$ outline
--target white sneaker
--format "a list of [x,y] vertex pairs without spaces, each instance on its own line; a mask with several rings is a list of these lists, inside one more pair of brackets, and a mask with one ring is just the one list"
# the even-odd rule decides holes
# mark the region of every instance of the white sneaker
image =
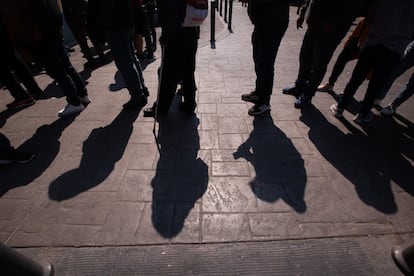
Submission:
[[381,114],[386,116],[390,116],[394,114],[395,114],[396,110],[396,107],[390,104],[386,107],[385,107],[381,110]]
[[334,105],[331,105],[330,109],[333,115],[338,118],[342,118],[343,117],[343,113],[344,109],[342,108],[338,108],[338,105],[336,104],[332,104]]
[[86,96],[80,97],[80,101],[82,105],[86,106],[91,103],[91,101],[88,95],[84,95]]
[[63,109],[58,112],[58,116],[61,117],[68,116],[79,113],[83,110],[84,110],[84,106],[81,104],[77,106],[75,106],[71,104],[67,104]]
[[317,91],[326,92],[331,92],[333,91],[334,85],[330,84],[331,83],[327,83],[320,85],[317,87]]

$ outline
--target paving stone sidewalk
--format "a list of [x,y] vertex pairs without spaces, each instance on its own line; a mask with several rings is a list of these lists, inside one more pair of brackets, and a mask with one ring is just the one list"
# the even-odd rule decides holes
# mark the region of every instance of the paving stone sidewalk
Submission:
[[[250,104],[240,101],[240,94],[254,90],[255,77],[250,39],[252,28],[244,8],[237,1],[234,8],[233,33],[227,33],[221,21],[215,50],[209,47],[209,31],[204,27],[198,52],[196,77],[198,88],[196,117],[184,116],[174,104],[167,118],[159,121],[156,131],[161,149],[159,154],[153,133],[153,120],[143,117],[141,110],[124,112],[121,105],[128,100],[128,94],[113,62],[91,71],[82,69],[83,60],[78,46],[71,59],[87,83],[92,102],[78,117],[58,119],[57,111],[65,105],[65,99],[56,84],[44,74],[35,77],[47,95],[34,105],[19,112],[6,110],[5,105],[13,99],[4,91],[0,100],[0,131],[7,136],[16,148],[36,152],[36,158],[29,164],[0,166],[0,241],[14,248],[40,248],[45,251],[63,247],[99,247],[256,242],[271,242],[297,240],[364,237],[370,236],[387,237],[379,248],[388,251],[395,242],[413,241],[414,225],[414,98],[407,100],[394,117],[384,117],[374,108],[375,121],[367,126],[360,126],[352,121],[358,102],[353,105],[343,120],[334,119],[328,108],[336,101],[332,94],[318,92],[311,108],[302,111],[293,108],[294,98],[281,93],[282,87],[292,85],[297,75],[299,52],[304,30],[295,30],[295,9],[291,8],[291,23],[280,47],[276,64],[275,81],[270,115],[254,118],[246,115]],[[144,77],[151,94],[149,104],[156,99],[157,72],[160,62],[158,58],[145,67]],[[355,65],[353,61],[348,64],[335,87],[335,93],[341,93]],[[412,69],[396,81],[384,102],[388,103],[404,85],[411,73]],[[367,87],[365,82],[355,97],[360,100]],[[387,270],[397,273],[390,258]]]

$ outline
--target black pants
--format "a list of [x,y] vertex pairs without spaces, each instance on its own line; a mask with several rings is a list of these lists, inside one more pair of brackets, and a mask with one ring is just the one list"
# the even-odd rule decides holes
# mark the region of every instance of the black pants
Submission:
[[309,97],[313,97],[326,72],[330,60],[333,55],[336,48],[346,34],[348,30],[347,28],[330,32],[326,32],[318,29],[312,29],[308,28],[304,36],[300,52],[299,63],[300,61],[298,77],[296,81],[296,85],[299,89],[301,93]]
[[256,78],[256,85],[255,92],[262,103],[269,104],[269,103],[273,88],[274,76],[274,65],[280,44],[288,26],[288,21],[286,21],[277,26],[255,26],[252,34],[253,56],[255,66]]
[[184,100],[186,102],[195,102],[195,97],[196,85],[194,76],[196,61],[196,55],[198,43],[198,29],[195,27],[182,27],[178,32],[174,40],[167,45],[167,47],[163,48],[163,57],[161,70],[160,87],[160,93],[158,103],[158,113],[163,114],[167,113],[169,109],[175,94],[180,76],[182,79],[182,88]]
[[84,83],[80,76],[71,63],[67,54],[63,41],[63,37],[60,33],[49,37],[33,45],[29,49],[32,55],[44,66],[46,73],[54,79],[62,89],[66,98],[68,103],[75,105],[79,105],[80,103],[79,98],[88,94]]
[[359,59],[352,73],[351,78],[345,88],[343,96],[337,107],[344,108],[349,104],[357,90],[372,70],[372,75],[364,98],[359,113],[366,114],[370,111],[377,95],[380,90],[385,84],[400,58],[400,54],[389,50],[383,46],[380,45],[366,48],[361,51]]
[[42,91],[36,82],[26,64],[22,61],[20,57],[16,52],[13,47],[9,42],[7,37],[1,37],[4,39],[2,44],[0,47],[0,80],[6,87],[14,98],[18,100],[25,99],[29,97],[28,93],[26,92],[14,77],[11,72],[14,71],[16,75],[30,93],[37,94],[41,94]]
[[329,79],[329,83],[333,85],[334,85],[340,75],[343,71],[347,63],[358,56],[360,49],[358,45],[358,40],[351,40],[343,49],[338,56],[330,76]]

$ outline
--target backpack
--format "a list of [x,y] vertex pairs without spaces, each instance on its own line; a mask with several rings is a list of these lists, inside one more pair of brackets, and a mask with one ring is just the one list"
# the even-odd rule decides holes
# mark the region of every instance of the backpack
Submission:
[[197,27],[201,25],[204,21],[206,18],[208,14],[208,0],[187,0],[186,12],[185,15],[183,23],[182,22],[182,27]]

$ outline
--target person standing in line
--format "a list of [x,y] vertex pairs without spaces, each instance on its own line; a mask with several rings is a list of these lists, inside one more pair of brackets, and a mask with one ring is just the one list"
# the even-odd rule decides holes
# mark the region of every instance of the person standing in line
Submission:
[[284,88],[282,93],[296,96],[295,108],[301,109],[311,105],[311,101],[326,72],[329,63],[337,47],[348,31],[355,18],[361,15],[363,11],[369,6],[371,0],[306,0],[302,9],[303,9],[298,20],[297,27],[301,28],[306,13],[306,22],[308,26],[304,36],[300,52],[299,61],[299,70],[297,78],[293,87]]
[[255,116],[270,111],[270,99],[272,94],[274,78],[274,66],[278,50],[282,39],[287,29],[289,21],[289,0],[281,0],[277,1],[271,0],[239,0],[244,3],[248,3],[248,14],[254,27],[252,35],[253,57],[255,67],[256,77],[255,90],[250,93],[242,95],[241,100],[254,103],[254,106],[248,110],[248,115]]
[[46,73],[54,79],[62,89],[66,97],[67,104],[63,109],[58,112],[58,116],[67,116],[76,114],[82,111],[90,102],[84,82],[70,62],[63,40],[63,15],[60,1],[51,2],[47,6],[43,1],[19,0],[8,2],[0,1],[0,13],[3,18],[9,33],[11,39],[15,45],[19,45],[24,47],[44,66]]
[[374,2],[367,16],[370,31],[367,39],[362,46],[360,57],[352,73],[351,78],[345,88],[343,95],[337,104],[333,104],[330,108],[335,117],[343,117],[343,111],[348,106],[357,90],[370,72],[372,71],[372,75],[358,114],[354,117],[354,121],[360,124],[367,123],[373,120],[373,115],[370,111],[374,104],[376,97],[386,83],[392,72],[403,55],[405,48],[412,39],[414,32],[414,1],[408,0],[395,1],[389,0],[378,0]]
[[135,5],[135,0],[108,0],[98,2],[98,11],[99,21],[104,31],[115,62],[115,64],[122,76],[130,95],[130,100],[123,105],[123,109],[141,108],[147,104],[148,91],[145,86],[140,64],[135,54],[134,43],[134,28],[133,5]]
[[200,27],[182,27],[186,12],[186,0],[158,0],[157,2],[160,22],[162,31],[160,41],[163,53],[162,56],[162,64],[160,72],[160,84],[158,102],[155,102],[152,107],[144,110],[144,116],[149,117],[155,117],[157,108],[157,115],[167,115],[177,89],[180,76],[182,80],[182,100],[178,106],[181,110],[190,115],[194,114],[196,106],[196,102],[195,98],[197,89],[195,81],[196,57]]
[[[44,93],[35,80],[27,66],[21,59],[17,53],[10,40],[5,26],[0,16],[0,61],[1,59],[0,68],[0,80],[5,86],[13,97],[14,101],[6,105],[8,109],[20,109],[35,104],[34,98],[37,98],[43,95]],[[25,87],[26,90],[22,87],[13,75],[12,69]]]

